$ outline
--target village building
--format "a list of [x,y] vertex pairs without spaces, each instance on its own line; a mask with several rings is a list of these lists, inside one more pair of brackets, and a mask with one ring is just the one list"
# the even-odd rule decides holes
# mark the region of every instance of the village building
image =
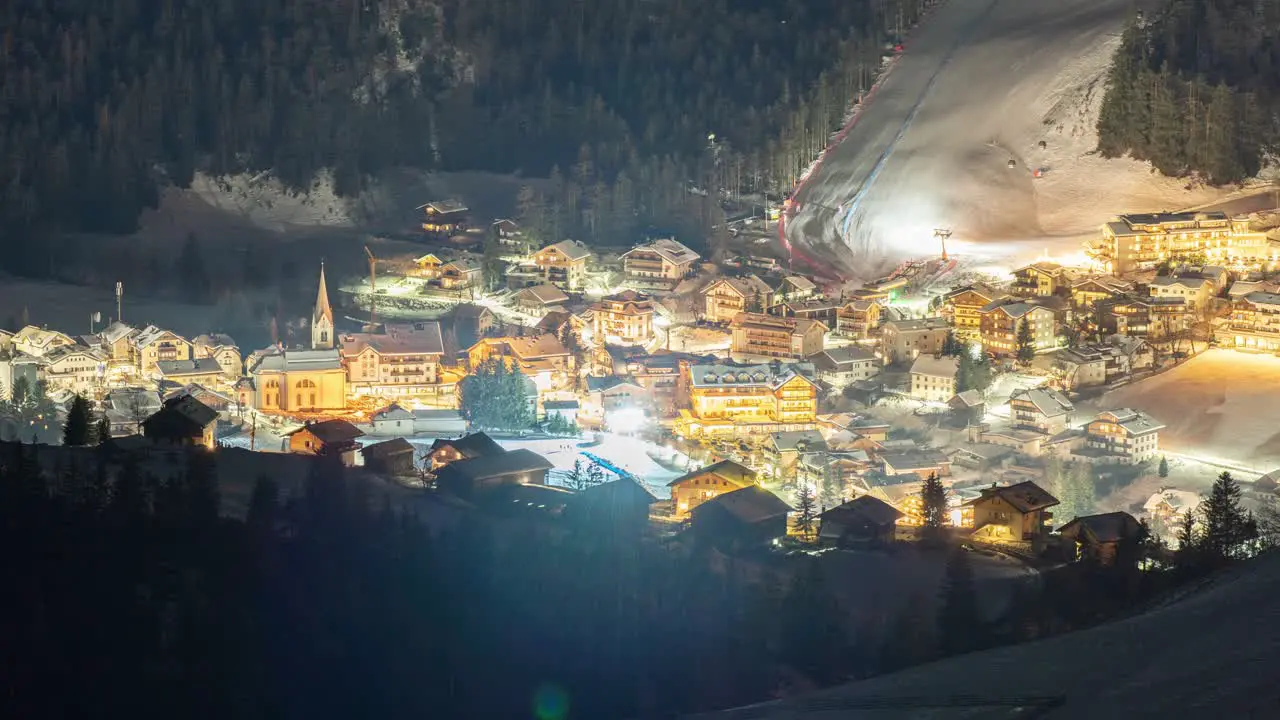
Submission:
[[1267,292],[1254,291],[1232,302],[1230,314],[1222,325],[1216,329],[1215,336],[1219,344],[1239,350],[1274,353],[1280,351],[1280,295]]
[[14,350],[33,357],[43,357],[58,348],[74,346],[78,344],[74,338],[62,332],[37,327],[33,325],[26,325],[9,339],[8,343]]
[[1143,506],[1143,510],[1150,519],[1171,532],[1188,513],[1196,513],[1204,498],[1198,493],[1170,488],[1162,488],[1147,499]]
[[578,415],[580,408],[579,402],[575,399],[570,399],[566,400],[547,400],[543,402],[543,418],[549,421],[554,417],[558,417],[567,423],[572,426],[577,424]]
[[824,346],[827,326],[817,321],[798,318],[787,318],[764,314],[743,312],[735,316],[731,322],[731,351],[741,354],[797,360],[822,351]]
[[[1059,531],[1062,538],[1074,546],[1075,559],[1107,567],[1136,560],[1136,545],[1141,529],[1139,522],[1127,512],[1114,512],[1076,517],[1064,525]],[[1125,557],[1126,546],[1130,546],[1129,558]]]
[[355,454],[359,447],[357,439],[365,434],[349,422],[341,419],[330,419],[304,425],[284,434],[288,451],[297,454],[320,455],[335,455],[341,458],[343,464],[349,467],[355,465]]
[[54,348],[41,357],[43,379],[48,393],[52,393],[63,390],[75,393],[90,393],[101,385],[106,369],[106,356],[99,351],[77,345],[64,346]]
[[485,433],[481,432],[476,432],[454,439],[439,439],[434,442],[427,453],[427,462],[431,470],[437,470],[444,466],[457,461],[502,454],[506,452],[498,443]]
[[1008,293],[986,284],[976,283],[954,289],[943,296],[940,311],[941,316],[951,323],[957,339],[970,342],[979,342],[981,338],[981,327],[982,309],[989,304],[1006,300],[1010,297]]
[[518,223],[511,219],[504,218],[498,219],[491,223],[490,230],[497,236],[499,240],[508,243],[521,237],[523,233]]
[[931,476],[946,477],[951,476],[952,459],[942,450],[916,448],[912,447],[899,450],[885,450],[878,453],[881,469],[885,476],[892,478],[909,475],[913,475],[919,480],[925,480]]
[[550,284],[542,284],[521,288],[512,297],[512,303],[515,308],[529,315],[540,318],[550,313],[561,310],[570,297],[557,287]]
[[742,366],[717,364],[688,366],[689,409],[681,409],[675,423],[675,432],[682,437],[745,437],[781,431],[810,429],[816,426],[817,386],[809,376],[813,374],[812,364],[790,364]]
[[1217,292],[1211,279],[1186,275],[1166,275],[1153,278],[1148,285],[1150,295],[1154,298],[1182,298],[1188,311],[1206,310]]
[[679,519],[688,517],[691,512],[703,503],[724,493],[754,485],[756,481],[756,473],[747,467],[731,460],[724,460],[706,467],[692,471],[668,483],[675,517]]
[[654,321],[655,304],[650,296],[631,290],[604,297],[593,306],[592,319],[593,334],[598,344],[646,345],[654,339]]
[[895,541],[897,521],[904,516],[902,512],[882,500],[869,495],[863,495],[819,514],[820,528],[818,538],[821,544],[853,549],[885,546]]
[[21,382],[25,382],[26,386],[33,389],[39,381],[41,372],[40,359],[22,354],[14,354],[11,350],[9,355],[0,358],[0,400],[12,400],[14,388]]
[[1072,306],[1077,311],[1088,310],[1100,301],[1128,294],[1134,292],[1134,283],[1111,275],[1099,275],[1076,280],[1071,286],[1070,293]]
[[1154,458],[1158,450],[1159,431],[1165,427],[1145,413],[1128,408],[1102,412],[1086,425],[1084,447],[1079,453],[1094,463],[1114,463],[1128,465],[1140,464]]
[[611,413],[625,409],[638,408],[642,409],[650,407],[652,399],[649,391],[628,376],[609,375],[601,377],[591,376],[586,378],[586,401],[582,409],[583,414],[601,419]]
[[133,356],[137,359],[138,371],[142,376],[150,376],[154,374],[160,361],[169,361],[190,360],[192,356],[192,346],[190,342],[175,333],[153,325],[149,325],[130,337],[133,348]]
[[814,297],[818,290],[817,286],[809,279],[802,276],[793,275],[782,278],[774,289],[772,296],[775,302],[781,302],[802,301]]
[[1012,271],[1015,279],[1010,289],[1013,294],[1023,297],[1049,296],[1068,291],[1070,287],[1071,280],[1068,269],[1057,263],[1045,261],[1040,261]]
[[180,385],[195,384],[210,387],[218,386],[227,384],[227,378],[222,367],[215,358],[206,358],[166,361],[160,361],[151,375],[161,381]]
[[838,312],[844,302],[839,299],[817,297],[807,299],[782,302],[773,305],[767,310],[770,314],[785,318],[797,318],[821,322],[830,329],[836,328],[838,319]]
[[230,336],[223,334],[202,334],[192,340],[192,359],[212,358],[217,362],[225,377],[231,379],[239,378],[243,375],[244,367],[243,359],[238,345]]
[[674,288],[679,282],[693,273],[700,256],[682,244],[671,238],[663,238],[631,249],[622,255],[624,276],[627,282],[643,287],[652,287],[666,289]]
[[453,336],[457,338],[458,347],[467,348],[475,344],[478,339],[488,333],[496,325],[496,317],[493,311],[486,307],[470,303],[461,303],[450,310],[441,320],[451,325]]
[[1061,392],[1048,388],[1033,388],[1015,391],[1009,398],[1010,412],[1014,427],[1033,430],[1049,435],[1053,435],[1066,430],[1071,421],[1071,415],[1074,409],[1073,405]]
[[1045,307],[1024,302],[1003,304],[998,301],[983,307],[980,330],[983,350],[997,356],[1011,356],[1018,351],[1018,333],[1023,320],[1028,323],[1031,332],[1033,348],[1038,351],[1052,348],[1056,343],[1054,312]]
[[109,364],[113,366],[136,366],[136,359],[134,355],[134,348],[131,338],[139,331],[131,326],[121,322],[113,322],[99,333],[101,347],[108,358]]
[[545,334],[536,336],[483,338],[467,351],[470,366],[473,370],[492,358],[504,358],[508,364],[518,368],[533,381],[539,392],[546,392],[569,383],[574,367],[573,356],[555,336]]
[[726,551],[736,551],[773,544],[787,534],[788,515],[793,509],[771,492],[754,484],[717,495],[700,504],[691,511],[690,528],[696,539]]
[[765,456],[773,468],[774,478],[787,479],[795,476],[800,456],[809,452],[827,451],[828,447],[822,433],[815,429],[810,430],[786,431],[771,433],[764,447]]
[[507,487],[528,485],[545,486],[548,472],[554,466],[542,456],[523,448],[497,454],[487,454],[448,463],[436,471],[436,485],[440,491],[468,500],[478,499]]
[[961,519],[962,526],[973,527],[973,538],[993,542],[1032,542],[1045,536],[1051,528],[1052,514],[1048,509],[1060,504],[1056,498],[1033,482],[1027,481],[1008,486],[984,488],[980,496],[962,504]]
[[858,340],[865,340],[869,338],[880,328],[882,317],[882,307],[880,303],[871,299],[855,299],[844,300],[841,306],[837,309],[836,330],[839,334]]
[[479,286],[483,278],[483,268],[479,261],[473,258],[457,258],[441,266],[438,278],[439,285],[442,289],[457,291],[470,290]]
[[574,240],[565,240],[540,249],[532,254],[528,260],[511,269],[508,274],[508,287],[516,288],[547,284],[553,285],[567,292],[577,292],[583,289],[588,261],[592,256],[591,250],[581,242]]
[[364,465],[370,471],[391,476],[404,477],[416,475],[415,452],[411,443],[401,437],[396,437],[388,440],[364,446],[360,450]]
[[441,270],[446,261],[438,254],[429,252],[414,259],[414,264],[416,267],[416,274],[421,277],[430,280],[434,280],[439,278]]
[[959,366],[959,359],[953,356],[920,355],[912,364],[910,371],[910,398],[927,402],[946,403],[956,394],[956,377]]
[[1056,371],[1061,388],[1069,391],[1081,388],[1105,385],[1130,376],[1135,372],[1151,368],[1154,361],[1153,351],[1149,344],[1140,338],[1131,338],[1113,334],[1105,343],[1079,346],[1054,353],[1051,362],[1052,368]]
[[1260,267],[1274,262],[1276,255],[1274,245],[1263,232],[1253,231],[1248,216],[1237,216],[1229,219],[1224,212],[1206,212],[1156,213],[1123,215],[1103,225],[1100,240],[1089,248],[1090,255],[1107,266],[1108,270],[1118,275],[1153,267],[1165,261],[1176,262],[1203,256],[1211,261]]
[[712,282],[702,290],[704,305],[703,318],[709,322],[718,323],[730,323],[740,312],[759,312],[770,305],[771,288],[756,276],[752,275],[744,277],[721,278]]
[[930,318],[909,320],[894,320],[883,323],[881,330],[881,354],[887,364],[912,361],[921,356],[935,355],[941,352],[946,338],[951,329],[945,320],[939,316]]
[[578,523],[615,537],[626,538],[635,538],[644,534],[649,528],[651,506],[658,501],[655,495],[635,480],[630,478],[620,478],[588,487],[577,493],[572,504],[572,514]]
[[425,434],[442,435],[458,435],[466,431],[466,421],[456,409],[424,408],[407,409],[394,403],[373,414],[370,419],[371,434],[380,436]]
[[261,354],[249,371],[251,382],[240,386],[242,403],[264,412],[310,412],[328,410],[340,410],[346,407],[346,373],[339,351],[335,349],[322,350],[278,350]]
[[215,447],[215,435],[218,413],[191,395],[182,395],[165,401],[160,409],[142,421],[140,426],[143,436],[154,443],[183,446],[197,446],[211,449]]
[[435,236],[446,237],[466,229],[469,218],[469,210],[463,203],[450,199],[426,203],[414,209],[424,212],[422,227],[424,232]]
[[339,338],[342,362],[347,374],[347,389],[354,394],[381,397],[415,397],[434,404],[456,405],[453,384],[442,390],[441,365],[444,351],[440,324],[431,320],[411,323],[387,323],[381,333],[346,333]]
[[1188,310],[1185,298],[1177,297],[1146,297],[1127,296],[1099,303],[1104,332],[1152,340],[1156,340],[1184,330],[1188,323]]
[[835,348],[829,348],[808,357],[807,361],[814,365],[818,378],[834,387],[841,388],[855,382],[869,379],[880,373],[882,365],[873,352],[854,345],[847,345]]

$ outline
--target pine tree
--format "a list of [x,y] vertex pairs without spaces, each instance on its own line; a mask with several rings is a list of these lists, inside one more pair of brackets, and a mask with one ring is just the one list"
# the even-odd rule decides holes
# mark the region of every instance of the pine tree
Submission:
[[959,357],[966,352],[966,345],[956,337],[954,330],[949,329],[945,337],[942,345],[941,354],[944,356],[952,356]]
[[93,427],[92,422],[92,410],[86,397],[78,393],[73,399],[64,424],[63,435],[63,444],[70,446],[80,446],[92,444]]
[[588,486],[594,486],[599,485],[605,482],[605,474],[604,469],[597,461],[593,461],[588,465],[586,476]]
[[1169,474],[1169,465],[1165,456],[1161,456],[1158,467],[1158,476],[1161,478],[1167,478]]
[[112,438],[109,420],[104,412],[99,418],[96,424],[94,434],[97,444],[102,445],[106,445],[110,443]]
[[941,480],[936,473],[931,473],[922,486],[921,493],[922,519],[923,523],[921,529],[922,537],[927,541],[936,543],[942,540],[944,536],[944,528],[948,515],[948,502],[947,491]]
[[1016,356],[1019,363],[1028,364],[1034,359],[1035,353],[1035,342],[1031,327],[1028,318],[1024,317],[1018,324],[1016,338]]
[[590,486],[587,475],[582,463],[581,459],[575,459],[573,467],[569,473],[566,480],[569,487],[577,491],[581,491],[586,489]]
[[966,551],[955,547],[948,556],[941,592],[941,599],[938,616],[938,627],[942,648],[946,654],[951,655],[979,649],[982,630],[973,583],[972,571]]
[[1239,485],[1229,472],[1223,471],[1215,481],[1209,496],[1203,504],[1204,530],[1202,545],[1207,561],[1219,563],[1239,556],[1243,550],[1242,545],[1256,536],[1256,527],[1241,505],[1242,492]]
[[795,527],[806,540],[811,539],[815,530],[817,521],[817,504],[816,497],[813,487],[807,483],[801,483],[796,495],[797,506],[796,511]]

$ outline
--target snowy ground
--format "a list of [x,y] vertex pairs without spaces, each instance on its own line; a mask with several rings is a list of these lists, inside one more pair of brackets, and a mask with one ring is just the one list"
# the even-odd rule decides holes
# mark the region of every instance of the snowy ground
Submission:
[[[1096,118],[1104,89],[1106,70],[1124,24],[1134,11],[1133,0],[1061,0],[1049,4],[1014,0],[947,0],[912,34],[903,53],[842,143],[831,151],[796,196],[801,208],[785,230],[798,255],[819,264],[834,261],[856,275],[873,275],[897,258],[935,253],[934,227],[947,227],[955,231],[947,249],[1001,263],[1019,262],[1047,251],[1055,255],[1072,255],[1110,216],[1124,212],[1175,209],[1212,202],[1226,193],[1215,189],[1185,189],[1185,182],[1155,176],[1144,162],[1102,159],[1094,155]],[[871,251],[873,260],[856,260],[841,238]],[[1041,179],[1031,176],[1035,167],[1047,170]]]
[[[1160,448],[1185,456],[1221,462],[1260,474],[1280,467],[1280,408],[1275,399],[1280,396],[1280,358],[1271,355],[1247,354],[1224,349],[1212,349],[1167,372],[1112,391],[1080,408],[1086,412],[1129,406],[1147,412],[1167,426],[1160,434]],[[1246,479],[1254,479],[1245,473],[1237,473]]]

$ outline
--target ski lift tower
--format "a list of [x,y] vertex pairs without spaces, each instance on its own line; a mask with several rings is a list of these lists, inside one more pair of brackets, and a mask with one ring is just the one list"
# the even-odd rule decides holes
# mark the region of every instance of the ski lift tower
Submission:
[[932,232],[935,238],[939,239],[941,246],[941,258],[944,262],[948,260],[948,257],[945,242],[952,236],[952,229],[937,228]]

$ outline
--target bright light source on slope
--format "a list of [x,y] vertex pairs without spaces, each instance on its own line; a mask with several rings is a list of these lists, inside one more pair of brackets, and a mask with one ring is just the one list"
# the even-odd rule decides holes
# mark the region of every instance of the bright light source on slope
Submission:
[[605,412],[605,422],[608,429],[613,432],[623,434],[628,434],[636,432],[645,426],[646,420],[644,412],[637,408],[622,408]]

